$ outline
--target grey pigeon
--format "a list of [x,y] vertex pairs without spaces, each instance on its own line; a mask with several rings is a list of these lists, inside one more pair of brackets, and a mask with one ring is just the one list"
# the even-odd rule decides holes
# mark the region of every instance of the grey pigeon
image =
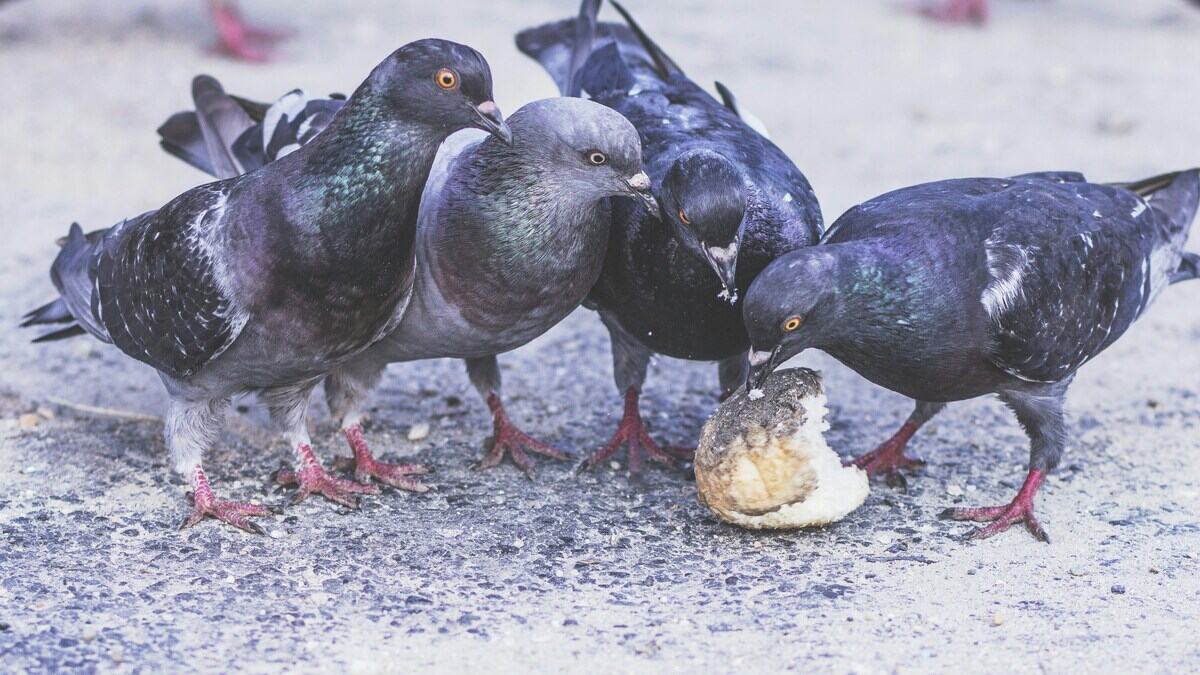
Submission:
[[942,181],[893,191],[850,210],[834,223],[820,245],[790,254],[772,263],[749,288],[744,314],[753,345],[751,385],[758,386],[777,365],[808,348],[820,348],[876,384],[916,399],[916,410],[893,438],[855,462],[872,473],[890,472],[913,463],[903,452],[908,439],[947,403],[994,393],[1011,408],[1031,440],[1030,468],[1023,486],[1010,504],[991,508],[950,509],[946,518],[991,522],[972,535],[986,538],[1020,522],[1040,540],[1049,541],[1033,512],[1034,497],[1049,471],[1058,465],[1068,437],[1063,414],[1064,395],[1077,369],[1119,339],[1167,285],[1200,276],[1200,256],[1182,251],[1200,199],[1200,170],[1194,169],[1125,184],[1095,184],[1072,172]]
[[412,295],[414,272],[411,265],[419,198],[439,146],[453,131],[478,126],[507,139],[508,132],[491,97],[491,75],[485,59],[471,48],[442,40],[421,40],[400,48],[374,69],[325,131],[308,145],[259,170],[189,190],[162,207],[86,237],[76,224],[50,270],[61,298],[28,314],[26,324],[71,323],[158,370],[170,397],[164,432],[174,467],[192,478],[194,510],[184,526],[210,516],[252,532],[260,529],[246,517],[265,513],[263,507],[216,499],[202,466],[202,454],[215,439],[231,396],[257,391],[295,452],[301,499],[314,491],[348,505],[369,488],[328,475],[314,455],[304,422],[311,391],[329,370],[376,342],[393,326]]
[[597,23],[598,0],[584,0],[578,17],[524,30],[515,39],[520,50],[541,63],[566,95],[585,95],[622,113],[640,130],[647,166],[661,210],[629,202],[614,204],[614,224],[602,275],[589,297],[589,305],[597,309],[611,336],[615,383],[625,398],[624,415],[613,438],[587,461],[587,466],[599,465],[627,443],[630,472],[640,471],[643,449],[651,460],[666,464],[685,452],[660,448],[650,436],[640,414],[638,402],[652,354],[717,362],[722,393],[727,395],[744,382],[749,341],[742,323],[738,295],[773,258],[816,242],[822,230],[821,212],[810,184],[789,158],[754,127],[760,124],[739,105],[727,86],[718,85],[724,104],[699,87],[660,49],[616,2],[625,24]]
[[[632,197],[653,206],[648,177],[641,171],[641,149],[636,130],[623,116],[603,106],[579,99],[559,98],[529,103],[510,117],[512,147],[469,131],[452,136],[439,154],[422,198],[415,251],[416,276],[413,299],[394,329],[377,344],[333,372],[326,381],[327,399],[354,453],[355,477],[364,482],[372,477],[395,486],[414,487],[404,468],[378,462],[369,451],[360,426],[366,399],[389,363],[442,357],[464,358],[470,379],[493,413],[493,434],[482,467],[496,466],[507,452],[526,473],[534,468],[526,450],[564,460],[566,454],[525,434],[512,423],[502,405],[496,355],[517,348],[548,330],[578,306],[599,276],[611,225],[608,197]],[[269,107],[241,100],[241,108],[264,122],[225,139],[229,152],[247,166],[263,164],[316,138],[330,109],[341,105],[335,100],[310,100],[296,90]],[[160,129],[165,149],[208,171],[214,164],[204,150],[205,131],[199,113],[178,113]]]

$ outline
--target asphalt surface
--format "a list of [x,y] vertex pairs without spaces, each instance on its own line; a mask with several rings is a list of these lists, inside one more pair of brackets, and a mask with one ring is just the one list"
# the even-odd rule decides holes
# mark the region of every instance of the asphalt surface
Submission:
[[[1200,447],[1200,283],[1171,288],[1126,337],[1082,371],[1070,395],[1072,444],[1037,504],[1050,546],[1016,530],[984,542],[962,542],[967,526],[936,518],[945,506],[1006,503],[1024,478],[1027,440],[1007,410],[991,399],[952,405],[912,443],[928,464],[899,488],[877,483],[864,506],[833,527],[796,533],[753,533],[718,523],[698,504],[688,466],[631,479],[620,464],[577,476],[574,465],[542,461],[532,481],[512,466],[474,471],[490,422],[458,363],[442,361],[393,367],[375,399],[368,437],[382,454],[433,466],[430,494],[384,492],[351,511],[314,499],[262,520],[269,536],[254,537],[210,521],[180,533],[187,485],[168,469],[159,420],[164,400],[153,372],[86,338],[40,347],[15,328],[0,330],[0,666],[4,672],[324,671],[821,672],[1183,672],[1200,668]],[[1127,179],[1199,163],[1200,17],[1181,2],[1062,1],[1053,3],[998,2],[988,29],[953,29],[925,23],[886,3],[764,3],[756,10],[696,1],[672,7],[631,3],[642,23],[697,80],[723,79],[759,115],[812,179],[830,220],[849,205],[892,187],[946,176],[1079,168],[1099,179]],[[553,92],[548,81],[512,49],[509,34],[531,23],[574,13],[570,2],[446,2],[397,10],[392,2],[245,2],[253,17],[298,31],[272,65],[240,65],[203,53],[211,34],[198,2],[85,3],[45,0],[0,9],[0,79],[8,93],[0,115],[1,325],[51,296],[45,270],[71,220],[97,227],[157,205],[200,178],[156,149],[153,128],[186,102],[191,74],[212,71],[238,92],[267,99],[297,84],[318,92],[348,89],[393,46],[428,33],[473,43],[490,58],[504,110]],[[501,359],[510,414],[529,432],[582,455],[607,439],[620,415],[603,328],[583,309],[536,342]],[[288,496],[269,480],[289,452],[272,438],[258,404],[245,400],[205,461],[221,496],[282,505]],[[830,405],[829,444],[846,457],[864,452],[891,434],[908,413],[907,403],[818,354],[798,360],[823,372]],[[662,359],[652,369],[643,407],[656,437],[686,445],[717,404],[715,366]],[[348,453],[319,401],[312,429],[323,459]],[[430,424],[428,438],[407,440],[415,424]]]

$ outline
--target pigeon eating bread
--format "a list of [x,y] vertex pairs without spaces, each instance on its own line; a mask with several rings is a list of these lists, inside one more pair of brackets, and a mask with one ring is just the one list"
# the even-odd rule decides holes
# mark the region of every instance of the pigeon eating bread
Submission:
[[840,520],[863,503],[869,491],[866,472],[854,467],[843,467],[840,459],[829,447],[821,434],[829,427],[825,420],[826,402],[817,372],[800,368],[779,371],[768,380],[761,391],[740,389],[727,400],[705,424],[694,459],[699,499],[721,520],[752,529],[785,529],[824,525]]

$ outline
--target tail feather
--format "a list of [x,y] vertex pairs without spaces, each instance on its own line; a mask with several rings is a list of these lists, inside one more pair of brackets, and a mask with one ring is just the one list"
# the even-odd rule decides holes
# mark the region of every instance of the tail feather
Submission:
[[1192,253],[1183,253],[1178,269],[1169,277],[1169,283],[1172,284],[1184,281],[1200,278],[1200,254]]
[[645,50],[650,56],[660,76],[665,79],[677,74],[682,75],[683,71],[640,27],[625,8],[616,0],[610,0],[611,4],[621,15]]
[[29,327],[35,325],[56,324],[76,321],[62,298],[58,298],[24,314],[20,327]]
[[175,113],[157,129],[162,149],[207,174],[215,176],[216,172],[211,161],[196,114],[190,111]]
[[238,102],[228,95],[216,79],[206,75],[199,75],[193,81],[192,91],[196,112],[196,119],[201,130],[207,153],[218,178],[228,178],[244,173],[246,168],[232,150],[233,145],[244,132],[254,126],[254,122]]
[[577,97],[581,94],[582,88],[580,74],[583,67],[591,53],[597,30],[597,18],[602,0],[583,0],[575,25],[574,42],[568,67],[566,96]]
[[[101,339],[107,339],[107,334],[92,312],[92,301],[93,284],[90,267],[95,249],[100,246],[107,229],[85,235],[78,223],[73,223],[66,240],[50,268],[50,276],[60,295],[59,299],[43,307],[55,307],[47,311],[49,316],[57,316],[60,310],[56,303],[61,303],[61,307],[78,325],[43,336],[41,340],[59,339],[76,334],[69,329],[76,327],[92,334]],[[38,314],[42,307],[26,316]]]
[[1172,233],[1172,238],[1178,249],[1182,249],[1187,239],[1188,233],[1200,207],[1200,169],[1191,169],[1154,177],[1129,184],[1125,188],[1137,193],[1146,201],[1147,205],[1165,219]]
[[74,324],[68,327],[40,335],[32,340],[33,343],[41,343],[60,340],[86,334],[88,332],[78,324]]

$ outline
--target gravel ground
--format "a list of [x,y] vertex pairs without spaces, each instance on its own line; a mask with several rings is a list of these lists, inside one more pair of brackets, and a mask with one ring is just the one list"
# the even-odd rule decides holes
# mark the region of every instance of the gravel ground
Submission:
[[[1084,370],[1071,392],[1073,444],[1038,504],[1051,546],[1016,531],[974,545],[959,541],[965,526],[935,518],[945,505],[1006,502],[1023,478],[1027,442],[1009,413],[991,399],[957,404],[913,443],[929,464],[901,490],[877,484],[864,506],[836,526],[804,533],[758,534],[719,524],[697,503],[689,472],[653,469],[639,482],[614,467],[577,477],[570,466],[544,463],[533,481],[510,465],[483,474],[470,469],[490,426],[458,363],[444,361],[394,367],[376,398],[371,436],[380,450],[436,466],[431,494],[383,493],[353,513],[312,501],[263,521],[271,536],[258,538],[210,523],[180,533],[185,485],[167,469],[158,416],[164,400],[153,372],[90,340],[31,346],[28,331],[0,330],[0,671],[395,671],[417,669],[516,671],[716,672],[1105,671],[1180,672],[1200,669],[1200,458],[1194,433],[1200,421],[1200,283],[1172,288],[1129,335]],[[631,3],[641,22],[696,79],[727,81],[812,179],[830,220],[854,202],[901,185],[948,176],[1078,168],[1099,179],[1126,179],[1200,163],[1200,14],[1178,0],[997,1],[992,25],[984,30],[930,25],[885,2],[719,2]],[[0,255],[0,324],[8,326],[52,293],[44,272],[71,220],[97,227],[153,207],[200,180],[197,174],[158,151],[152,129],[188,101],[188,80],[200,70],[218,75],[234,91],[266,99],[298,84],[316,92],[349,90],[387,51],[430,33],[472,43],[489,56],[502,109],[554,93],[548,80],[510,46],[516,29],[575,11],[570,0],[414,3],[389,0],[245,1],[258,20],[298,32],[269,66],[238,64],[204,53],[212,34],[198,1],[107,3],[37,0],[0,10],[0,76],[8,102],[0,111],[0,212],[6,236]],[[503,359],[512,414],[530,431],[582,453],[608,437],[620,411],[603,331],[593,315],[582,310],[536,342]],[[890,434],[908,412],[907,404],[818,354],[799,361],[823,371],[831,406],[830,444],[845,456],[863,452]],[[264,429],[262,409],[246,400],[207,462],[224,495],[282,503],[267,479],[288,454]],[[715,405],[715,367],[662,359],[652,370],[644,405],[658,437],[689,443]],[[325,458],[346,451],[320,404],[313,431]],[[88,404],[140,413],[147,419],[116,419],[83,412]],[[426,440],[407,441],[410,426],[431,424]]]

